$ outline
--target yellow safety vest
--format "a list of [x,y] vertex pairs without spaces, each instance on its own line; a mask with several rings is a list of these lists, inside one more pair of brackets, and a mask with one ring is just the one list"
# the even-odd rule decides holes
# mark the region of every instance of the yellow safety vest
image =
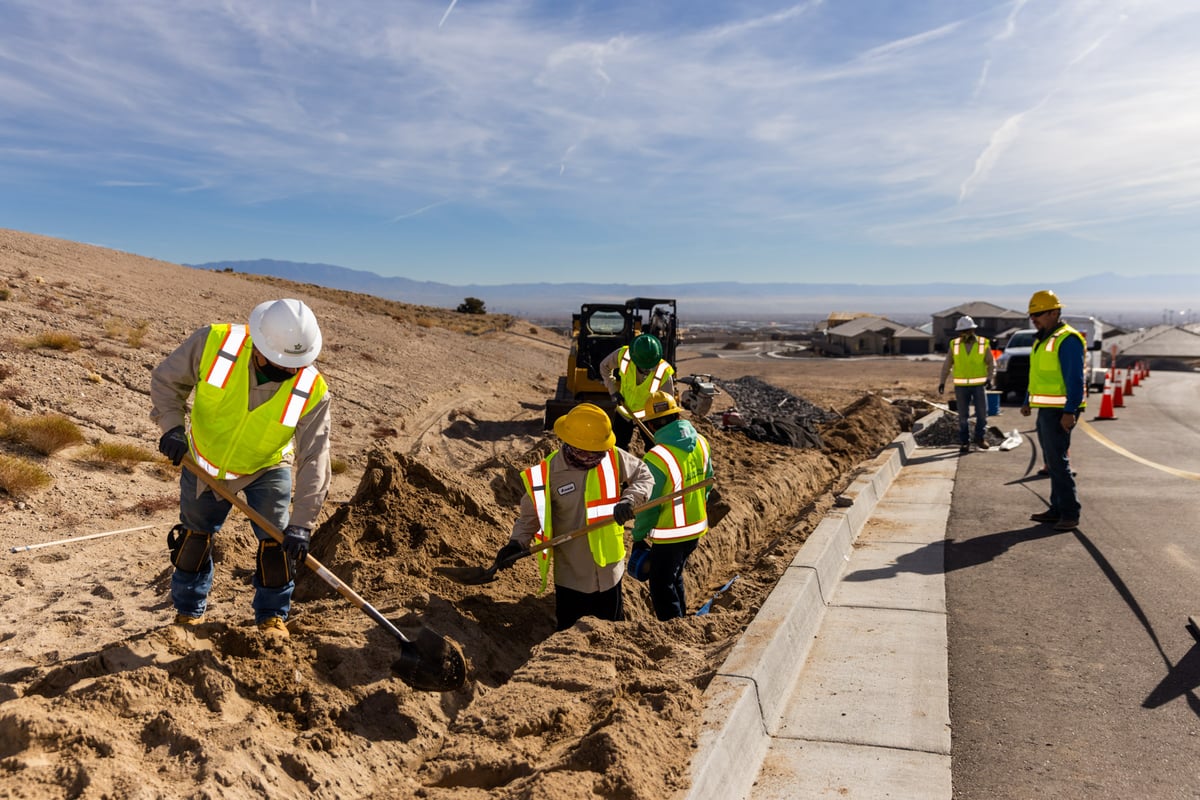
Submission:
[[977,341],[976,346],[968,347],[961,336],[952,340],[951,345],[953,356],[953,381],[955,386],[973,386],[987,384],[987,373],[986,354],[989,348],[989,340],[983,337],[976,337]]
[[[1059,356],[1059,346],[1066,336],[1074,336],[1087,346],[1083,334],[1064,323],[1042,342],[1035,341],[1030,355],[1029,396],[1029,406],[1037,408],[1064,408],[1066,403],[1066,382],[1062,372]],[[1084,397],[1078,408],[1082,412],[1086,405],[1086,387]]]
[[[698,490],[688,493],[663,506],[655,526],[648,534],[648,538],[655,542],[679,542],[699,538],[707,532],[706,490]],[[699,436],[697,447],[689,453],[669,445],[658,444],[647,453],[644,460],[653,463],[670,480],[663,493],[673,493],[704,480],[708,474],[710,455],[708,443],[703,436]]]
[[[585,484],[586,524],[605,517],[611,517],[614,505],[621,499],[619,462],[616,450],[612,448],[599,465],[587,472]],[[539,463],[523,471],[520,478],[535,507],[540,528],[533,538],[537,544],[552,540],[552,494],[549,482],[550,464],[560,451],[555,450]],[[588,533],[588,543],[594,562],[601,567],[620,561],[625,557],[624,528],[614,521],[609,524],[599,526]],[[553,547],[548,547],[536,553],[541,582],[539,592],[543,592],[547,585]]]
[[632,361],[629,346],[623,346],[621,350],[618,372],[621,393],[627,409],[638,419],[645,418],[645,407],[651,395],[659,390],[666,378],[674,374],[674,370],[665,360],[661,360],[652,375],[640,384],[637,381],[637,370]]
[[293,446],[292,440],[298,420],[314,408],[327,391],[326,383],[315,366],[308,366],[284,383],[272,398],[253,410],[248,409],[251,374],[252,343],[246,325],[217,324],[211,327],[200,362],[200,380],[196,385],[189,433],[191,452],[197,464],[210,474],[220,479],[235,479],[281,462]]

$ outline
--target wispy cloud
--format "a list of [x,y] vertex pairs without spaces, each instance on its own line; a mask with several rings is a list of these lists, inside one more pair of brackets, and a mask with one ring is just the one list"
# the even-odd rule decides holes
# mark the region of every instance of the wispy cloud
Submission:
[[716,4],[668,18],[665,5],[615,1],[588,7],[506,0],[458,7],[414,1],[310,3],[305,14],[282,0],[226,0],[220,3],[131,3],[124,0],[0,0],[0,93],[6,100],[0,116],[0,168],[73,170],[93,185],[186,187],[245,204],[325,195],[362,207],[418,209],[381,218],[406,221],[453,201],[455,213],[495,214],[514,219],[552,215],[621,230],[721,230],[776,239],[856,237],[868,230],[878,243],[939,244],[1021,236],[1048,226],[1061,230],[1193,211],[1198,188],[1193,152],[1200,137],[1200,89],[1192,78],[1200,68],[1200,5],[1148,0],[1117,8],[1106,0],[935,2],[866,24],[842,4],[825,2]]

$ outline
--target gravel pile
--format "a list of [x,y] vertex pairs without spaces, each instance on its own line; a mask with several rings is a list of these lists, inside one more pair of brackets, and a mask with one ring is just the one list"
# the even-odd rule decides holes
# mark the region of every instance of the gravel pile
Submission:
[[719,383],[721,389],[729,394],[742,418],[747,421],[752,418],[796,419],[818,425],[841,417],[837,412],[822,408],[754,377],[744,377]]
[[[959,445],[959,417],[957,413],[946,410],[934,423],[915,433],[914,438],[919,446],[932,447],[955,446]],[[1005,440],[1005,436],[996,426],[989,426],[985,431],[985,441],[991,446],[997,446]],[[972,417],[969,433],[972,437],[974,433],[974,420]]]

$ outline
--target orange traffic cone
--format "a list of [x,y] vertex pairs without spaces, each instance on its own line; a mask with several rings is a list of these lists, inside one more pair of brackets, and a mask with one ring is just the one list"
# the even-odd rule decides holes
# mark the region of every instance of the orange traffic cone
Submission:
[[1115,419],[1113,403],[1113,385],[1111,379],[1106,377],[1100,411],[1095,419],[1102,420]]
[[1122,384],[1119,371],[1114,367],[1111,371],[1113,378],[1112,384],[1113,388],[1113,400],[1114,408],[1120,408],[1124,407]]
[[1131,370],[1132,374],[1131,382],[1134,387],[1139,386],[1141,381],[1141,373],[1140,362],[1137,362]]
[[1132,378],[1131,374],[1132,369],[1123,369],[1124,381],[1124,394],[1126,397],[1130,397],[1134,396]]

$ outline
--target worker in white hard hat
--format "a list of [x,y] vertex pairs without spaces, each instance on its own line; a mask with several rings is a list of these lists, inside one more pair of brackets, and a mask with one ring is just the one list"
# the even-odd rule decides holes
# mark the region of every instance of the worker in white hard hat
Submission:
[[634,518],[634,507],[646,501],[655,484],[649,469],[639,458],[616,446],[610,419],[603,409],[593,404],[583,402],[555,421],[554,432],[563,444],[540,462],[520,473],[525,491],[509,540],[495,557],[499,569],[506,569],[527,552],[532,541],[541,543],[576,531],[596,521],[611,520],[585,535],[538,551],[535,555],[541,581],[539,593],[546,589],[551,568],[555,587],[556,630],[566,630],[586,615],[618,622],[625,618],[621,583],[625,572],[624,524]]
[[985,439],[987,411],[986,404],[986,390],[992,386],[995,375],[995,364],[990,342],[987,338],[977,335],[977,325],[969,315],[962,315],[956,322],[955,331],[960,335],[950,341],[946,358],[943,364],[938,387],[939,394],[944,393],[947,378],[952,374],[959,425],[960,454],[969,453],[970,410],[973,404],[975,414],[974,443],[980,451],[990,449]]
[[[258,542],[253,605],[256,625],[265,636],[281,639],[289,637],[287,625],[296,569],[307,557],[313,527],[330,488],[330,402],[325,381],[314,363],[322,349],[322,334],[312,310],[298,299],[281,299],[260,303],[251,311],[247,324],[210,324],[195,331],[151,372],[151,417],[162,431],[158,449],[176,466],[186,457],[233,493],[243,492],[248,505],[285,534],[282,545],[252,521]],[[189,626],[203,622],[213,578],[212,539],[225,522],[232,504],[215,493],[186,468],[180,476],[180,521],[167,536],[173,567],[171,595],[176,614],[173,624]],[[195,393],[189,414],[188,398]]]

